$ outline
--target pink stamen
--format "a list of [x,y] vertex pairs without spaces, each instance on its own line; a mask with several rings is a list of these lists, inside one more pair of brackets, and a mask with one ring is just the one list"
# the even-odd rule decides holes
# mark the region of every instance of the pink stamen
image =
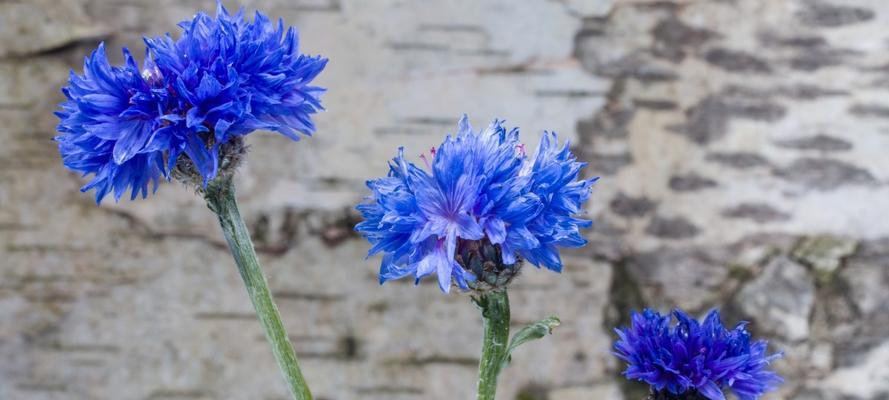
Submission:
[[[431,165],[424,152],[418,156],[420,157],[429,169],[431,170]],[[431,157],[434,159],[436,152],[435,146],[430,148]]]
[[516,149],[520,156],[524,156],[526,155],[526,151],[524,143],[521,143],[516,146]]
[[425,154],[420,154],[419,158],[425,163],[428,169],[431,169],[431,166]]

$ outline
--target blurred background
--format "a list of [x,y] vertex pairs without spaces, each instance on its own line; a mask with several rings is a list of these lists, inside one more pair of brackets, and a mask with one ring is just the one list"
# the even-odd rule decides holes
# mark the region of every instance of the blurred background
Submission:
[[[600,176],[587,211],[598,224],[588,232],[590,246],[565,255],[567,268],[561,275],[528,267],[511,289],[515,326],[555,313],[564,320],[555,335],[522,348],[501,378],[500,400],[642,399],[643,394],[618,376],[622,367],[610,354],[613,327],[625,323],[631,309],[682,307],[698,315],[719,306],[727,326],[743,319],[787,357],[775,364],[788,382],[768,399],[889,399],[889,94],[889,3],[882,0],[529,0],[443,1],[253,0],[242,4],[300,27],[303,50],[331,58],[319,81],[328,88],[316,136],[295,144],[277,134],[257,133],[247,138],[252,152],[237,179],[239,198],[312,389],[319,400],[378,399],[473,399],[481,334],[480,317],[466,294],[442,295],[431,281],[416,288],[408,280],[377,285],[378,258],[363,260],[368,245],[350,230],[357,220],[353,207],[366,193],[364,181],[384,174],[399,145],[415,158],[453,131],[463,112],[480,128],[496,116],[522,128],[524,141],[533,149],[543,129],[556,130],[589,165],[586,174]],[[83,57],[103,40],[117,63],[123,45],[142,55],[141,36],[176,32],[176,22],[215,7],[213,1],[153,0],[0,0],[0,339],[0,399],[104,399],[127,400],[287,399],[284,386],[213,216],[190,190],[169,182],[148,200],[96,203],[78,190],[85,180],[63,169],[54,142],[55,110],[70,68],[80,72]]]

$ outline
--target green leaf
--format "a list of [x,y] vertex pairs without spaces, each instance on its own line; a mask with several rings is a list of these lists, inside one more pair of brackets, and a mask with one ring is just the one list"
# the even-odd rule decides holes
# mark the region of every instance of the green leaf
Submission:
[[548,334],[551,334],[553,329],[561,324],[560,319],[555,316],[549,316],[535,323],[525,327],[518,331],[512,338],[508,346],[501,368],[503,368],[510,362],[512,353],[518,347],[528,342],[542,338]]

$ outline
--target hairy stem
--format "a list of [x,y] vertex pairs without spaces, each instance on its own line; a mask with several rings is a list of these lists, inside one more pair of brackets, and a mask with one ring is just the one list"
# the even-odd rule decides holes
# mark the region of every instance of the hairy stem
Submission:
[[475,298],[475,302],[481,310],[484,323],[484,335],[479,370],[479,375],[477,391],[477,400],[494,400],[498,376],[508,355],[508,349],[510,317],[509,301],[506,290],[497,291],[490,291]]
[[247,228],[240,214],[236,203],[234,186],[230,176],[221,176],[208,184],[204,191],[204,196],[209,208],[216,213],[230,250],[234,258],[249,295],[282,374],[287,383],[294,400],[311,400],[312,396],[299,367],[297,358],[288,337],[259,262]]

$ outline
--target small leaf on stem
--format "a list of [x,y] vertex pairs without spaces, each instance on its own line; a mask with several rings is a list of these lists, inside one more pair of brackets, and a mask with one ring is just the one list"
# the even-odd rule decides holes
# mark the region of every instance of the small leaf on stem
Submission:
[[512,352],[521,345],[530,341],[539,339],[551,333],[554,328],[560,325],[560,319],[555,316],[549,316],[533,324],[527,326],[518,331],[512,338],[506,352],[501,368],[505,367],[509,363],[511,359]]

